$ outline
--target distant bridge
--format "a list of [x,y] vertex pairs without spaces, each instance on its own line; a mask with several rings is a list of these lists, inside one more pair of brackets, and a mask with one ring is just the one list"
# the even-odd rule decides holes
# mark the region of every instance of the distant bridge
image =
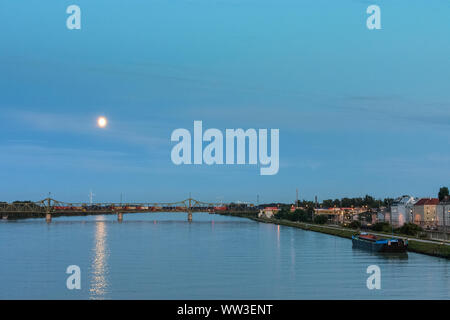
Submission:
[[[47,222],[51,222],[52,216],[69,216],[82,215],[105,214],[116,214],[119,222],[123,221],[123,213],[130,213],[157,212],[187,212],[188,222],[192,222],[192,212],[207,212],[214,213],[220,211],[226,211],[235,205],[234,211],[238,211],[242,210],[242,205],[203,202],[190,198],[181,201],[173,202],[111,203],[94,203],[90,204],[82,203],[71,203],[59,201],[49,198],[45,199],[37,202],[26,201],[22,202],[18,201],[11,203],[0,203],[0,215],[2,219],[6,219],[40,217],[45,217]],[[251,204],[250,208],[256,209]]]

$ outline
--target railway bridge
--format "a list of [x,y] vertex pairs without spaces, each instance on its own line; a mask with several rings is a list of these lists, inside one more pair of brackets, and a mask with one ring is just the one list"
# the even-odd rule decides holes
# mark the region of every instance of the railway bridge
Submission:
[[225,211],[235,204],[231,204],[213,203],[203,202],[190,198],[175,202],[121,203],[93,203],[89,204],[83,203],[71,203],[59,201],[51,198],[47,198],[38,202],[26,201],[22,202],[18,201],[11,203],[0,203],[0,215],[3,220],[7,219],[34,218],[44,217],[49,224],[54,216],[72,216],[104,214],[117,214],[118,221],[122,222],[125,213],[162,212],[183,212],[187,213],[188,222],[192,222],[193,212],[206,212],[215,213],[219,211]]

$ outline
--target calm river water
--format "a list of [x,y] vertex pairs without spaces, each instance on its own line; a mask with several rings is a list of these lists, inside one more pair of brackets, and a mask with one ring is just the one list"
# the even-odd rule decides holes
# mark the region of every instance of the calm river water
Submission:
[[[16,221],[0,221],[0,299],[394,299],[450,299],[450,260],[411,253],[405,258],[379,256],[352,248],[350,240],[288,227],[259,223],[241,218],[195,213],[193,223],[188,223],[184,213],[125,214],[123,223],[118,223],[115,216],[64,217],[54,219],[48,226],[42,218]],[[367,266],[376,264],[381,268],[381,290],[370,290],[366,288]],[[68,290],[66,268],[70,265],[78,265],[81,270],[81,290]]]

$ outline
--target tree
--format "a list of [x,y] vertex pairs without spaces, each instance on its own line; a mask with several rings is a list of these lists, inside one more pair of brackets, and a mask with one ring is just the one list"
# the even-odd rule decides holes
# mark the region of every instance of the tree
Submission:
[[337,207],[341,207],[341,201],[339,199],[335,199],[333,203],[334,206]]
[[371,229],[374,231],[377,231],[390,232],[392,229],[391,225],[387,222],[378,222],[373,225],[372,225]]
[[341,206],[344,207],[351,207],[353,202],[352,201],[351,199],[347,198],[343,198],[341,201]]
[[328,219],[329,218],[325,215],[318,215],[314,217],[314,223],[319,224],[323,224],[327,223]]
[[362,203],[367,206],[371,208],[372,208],[376,207],[376,203],[374,198],[371,196],[370,195],[366,195]]
[[438,196],[439,200],[442,201],[447,197],[449,197],[449,191],[448,187],[441,187],[439,191]]
[[290,207],[283,207],[280,211],[275,214],[274,216],[276,219],[294,221],[307,222],[311,222],[311,214],[306,211],[299,209],[295,210],[294,212],[290,212]]
[[331,199],[327,199],[329,200],[324,200],[322,204],[324,208],[328,208],[333,207],[333,200]]
[[353,221],[348,225],[349,228],[354,229],[359,229],[361,226],[361,222],[359,221],[355,221],[357,220]]
[[390,207],[394,201],[394,199],[390,198],[385,198],[383,202],[383,205],[386,207]]
[[418,233],[419,232],[424,230],[419,226],[413,223],[405,223],[403,226],[397,229],[396,228],[396,232],[407,235],[416,236]]

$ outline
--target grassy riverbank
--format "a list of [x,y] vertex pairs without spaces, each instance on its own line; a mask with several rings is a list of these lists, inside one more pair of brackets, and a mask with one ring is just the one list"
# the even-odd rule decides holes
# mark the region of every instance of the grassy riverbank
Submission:
[[425,243],[412,240],[409,240],[408,249],[408,251],[419,253],[450,259],[450,246],[448,245],[437,243]]
[[[237,216],[247,218],[259,222],[275,224],[298,228],[305,230],[323,233],[349,239],[351,239],[352,235],[357,233],[357,231],[337,227],[333,227],[308,223],[295,222],[284,220],[262,218],[258,218],[256,214],[253,212],[251,213],[227,213],[223,215]],[[416,241],[409,236],[396,235],[396,237],[403,238],[408,237],[408,251],[423,254],[450,259],[450,245],[443,244],[438,242],[433,243],[431,242],[426,242]]]
[[293,227],[299,228],[305,230],[323,233],[337,236],[350,239],[355,232],[353,231],[341,229],[332,228],[328,228],[324,226],[304,223],[299,222],[295,222],[284,220],[269,219],[259,218],[250,218],[253,220],[260,222],[276,224]]

